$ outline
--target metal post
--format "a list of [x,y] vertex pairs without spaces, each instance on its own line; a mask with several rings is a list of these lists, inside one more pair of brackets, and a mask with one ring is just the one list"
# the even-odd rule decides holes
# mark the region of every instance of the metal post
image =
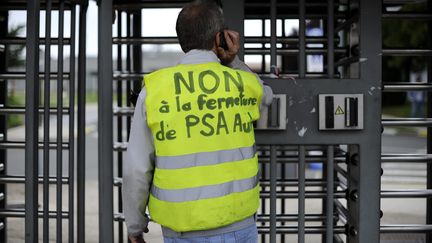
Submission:
[[306,72],[306,52],[305,33],[305,15],[306,10],[305,1],[303,0],[299,0],[299,60],[299,78],[305,78]]
[[[127,45],[126,48],[126,71],[130,74],[132,70],[131,55],[131,45]],[[126,100],[127,106],[130,107],[132,106],[131,99],[130,101],[131,96],[130,94],[131,90],[131,86],[132,80],[128,80],[126,83],[126,93],[127,91]],[[127,37],[131,37],[131,14],[128,12],[126,12],[126,35]],[[128,116],[126,120],[126,124],[128,137],[127,139],[129,140],[130,131],[131,127],[131,117]]]
[[[356,169],[358,172],[353,179],[358,181],[358,199],[356,203],[357,224],[353,226],[358,233],[357,236],[352,236],[353,242],[379,242],[380,212],[380,175],[381,167],[380,163],[381,151],[381,93],[379,92],[372,97],[365,99],[364,107],[376,107],[368,111],[364,121],[368,126],[364,131],[367,137],[367,141],[360,144],[359,153],[360,160]],[[360,59],[368,61],[360,63],[360,79],[364,87],[381,87],[382,72],[381,61],[382,44],[381,27],[382,1],[370,1],[364,0],[360,2],[359,10],[360,17],[359,21],[360,33]]]
[[[261,161],[260,160],[261,164],[261,181],[263,180],[267,180],[267,165],[269,164]],[[267,214],[266,213],[267,207],[267,199],[261,196],[260,198],[261,200],[261,210],[260,214],[263,215]],[[262,183],[261,184],[261,191],[265,191],[267,188],[267,186]],[[261,242],[265,242],[266,238],[266,236],[265,234],[261,234]],[[265,226],[266,223],[265,222],[261,222],[261,226]]]
[[77,110],[78,108],[77,127],[78,130],[77,135],[77,238],[78,242],[85,242],[85,163],[85,141],[86,137],[85,132],[85,113],[86,91],[86,24],[87,20],[86,15],[87,13],[88,1],[84,1],[80,6],[79,19],[79,43],[78,66],[78,81]]
[[[141,45],[133,45],[132,49],[133,67],[133,72],[136,73],[142,73],[142,54]],[[141,11],[137,11],[132,14],[132,33],[133,37],[139,38],[141,37],[142,15]],[[142,83],[140,82],[134,82],[133,84],[133,88],[134,92],[139,93],[142,87]]]
[[270,42],[271,50],[270,54],[271,56],[270,73],[276,74],[277,72],[277,22],[277,0],[271,0],[270,6],[271,14],[270,12],[271,18],[271,38],[270,36],[271,44]]
[[276,243],[276,236],[277,238],[276,231],[276,212],[276,203],[277,197],[276,193],[277,173],[277,149],[275,145],[271,145],[270,158],[270,242],[272,243]]
[[300,145],[298,155],[299,153],[298,178],[299,182],[298,191],[298,243],[304,243],[305,241],[305,147],[304,145]]
[[[426,210],[426,224],[432,225],[432,198],[428,197],[426,200],[427,205]],[[432,127],[428,126],[427,129],[427,154],[432,154]],[[427,189],[432,189],[432,163],[427,163]],[[428,118],[432,117],[432,93],[427,91],[427,116]],[[432,57],[428,55],[427,59],[427,63],[428,83],[432,83]],[[428,47],[432,49],[432,23],[430,20],[428,23]],[[426,235],[426,242],[432,242],[432,232],[428,232]],[[428,12],[432,14],[432,0],[428,0]]]
[[26,47],[26,92],[25,131],[25,175],[26,179],[25,186],[25,242],[30,243],[38,241],[38,161],[38,129],[39,125],[38,116],[39,94],[39,20],[40,0],[27,1],[27,26],[26,30],[27,34]]
[[56,189],[57,194],[56,197],[56,231],[57,238],[56,236],[57,243],[62,243],[62,201],[63,203],[62,194],[62,183],[61,179],[63,176],[63,151],[62,147],[63,139],[63,67],[64,49],[63,45],[64,31],[64,0],[60,0],[59,13],[59,20],[58,33],[59,37],[58,50],[58,65],[57,94],[57,128],[56,165],[56,180],[57,178]]
[[236,31],[240,33],[240,37],[241,45],[240,49],[238,53],[239,58],[242,59],[244,58],[244,10],[245,12],[244,3],[245,5],[244,0],[238,0],[234,1],[230,0],[222,0],[224,11],[225,23],[227,27]]
[[50,137],[50,86],[51,58],[51,15],[52,1],[48,0],[46,3],[46,12],[45,19],[46,17],[45,30],[45,62],[44,66],[45,70],[44,85],[44,118],[43,122],[44,126],[43,131],[44,131],[43,140],[44,138],[43,159],[43,213],[43,242],[49,242],[49,175],[50,151],[49,147]]
[[[0,38],[6,37],[8,28],[8,11],[0,11]],[[7,100],[8,86],[6,80],[0,80],[0,104],[7,105]],[[6,174],[7,166],[6,158],[7,158],[7,149],[0,149],[0,165],[2,165],[2,170],[0,170],[0,175],[2,176]],[[7,119],[5,114],[0,117],[0,134],[3,134],[3,140],[7,140]],[[6,47],[4,51],[0,50],[0,73],[6,72],[7,62]],[[6,238],[7,226],[5,217],[0,217],[0,223],[3,223],[3,228],[0,232],[0,242],[6,242]],[[4,196],[3,200],[0,200],[0,208],[5,208],[7,204],[7,190],[6,185],[2,184],[0,186],[0,193],[3,193]]]
[[327,187],[326,193],[327,191],[326,206],[326,242],[333,242],[333,228],[334,196],[334,147],[331,145],[327,147],[327,184],[326,189]]
[[327,44],[327,61],[328,71],[327,69],[328,78],[333,78],[334,76],[334,35],[335,37],[334,28],[334,0],[328,0],[328,8],[327,29],[327,39],[328,37]]
[[[280,175],[279,179],[282,181],[286,181],[287,180],[286,176],[286,168],[287,168],[285,163],[281,163],[280,166]],[[286,200],[283,198],[281,198],[280,201],[280,211],[279,213],[283,215],[286,215],[285,206],[286,208]],[[285,234],[281,234],[281,243],[285,243]],[[281,187],[281,192],[283,193],[286,191],[284,186]],[[282,221],[281,224],[282,226],[286,225],[284,221]]]
[[112,20],[113,2],[110,0],[99,1],[99,12],[98,19],[99,30],[98,71],[98,150],[99,190],[99,242],[109,243],[113,242],[113,154],[113,117],[112,106],[113,100],[112,77],[113,73],[112,52]]
[[[123,117],[119,116],[117,119],[117,142],[123,142]],[[117,82],[117,107],[121,108],[123,105],[123,92],[122,88],[123,86],[123,82]],[[117,156],[117,176],[122,178],[123,171],[122,173],[123,165],[123,153],[118,151]],[[120,39],[122,36],[122,11],[118,10],[117,13],[117,35]],[[122,45],[117,45],[117,71],[122,71]],[[117,196],[118,204],[118,211],[122,213],[123,209],[122,192],[121,187],[118,187],[118,198]],[[123,243],[123,222],[119,221],[118,224],[118,241]]]
[[[261,67],[261,73],[265,73],[266,69],[266,62],[265,57],[266,57],[264,53],[261,56],[262,60]],[[262,31],[262,37],[266,36],[265,35],[266,29],[265,23],[265,19],[261,19]],[[265,48],[265,43],[262,43],[261,46],[261,48]]]
[[75,203],[75,195],[74,191],[75,185],[74,186],[75,178],[75,165],[74,167],[75,159],[75,95],[75,61],[76,39],[75,41],[76,33],[76,6],[72,6],[71,11],[71,28],[70,59],[70,69],[69,92],[69,147],[70,147],[68,155],[69,159],[69,166],[68,170],[69,184],[68,208],[69,214],[69,241],[70,243],[74,242],[75,228]]

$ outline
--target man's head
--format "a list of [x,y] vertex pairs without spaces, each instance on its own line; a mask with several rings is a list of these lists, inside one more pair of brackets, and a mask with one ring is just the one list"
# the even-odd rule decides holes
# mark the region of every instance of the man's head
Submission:
[[181,48],[184,52],[188,52],[193,49],[210,50],[214,47],[216,34],[224,28],[224,21],[221,9],[214,1],[195,1],[188,4],[183,8],[178,17],[176,27],[177,34]]

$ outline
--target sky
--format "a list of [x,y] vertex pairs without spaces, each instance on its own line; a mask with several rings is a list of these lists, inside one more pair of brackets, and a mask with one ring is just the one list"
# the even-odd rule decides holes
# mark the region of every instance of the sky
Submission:
[[[142,17],[142,34],[145,36],[176,36],[175,27],[176,20],[180,9],[144,9]],[[97,56],[98,47],[98,38],[97,34],[98,20],[98,15],[97,6],[94,1],[90,1],[87,16],[87,56]],[[262,29],[260,26],[260,20],[249,20],[245,22],[245,35],[250,36],[260,36],[262,33]],[[20,25],[25,25],[26,21],[26,15],[25,11],[11,11],[9,18],[9,28]],[[52,13],[52,29],[51,33],[52,37],[58,37],[58,13],[54,11]],[[45,37],[45,12],[42,10],[40,17],[40,36]],[[65,12],[65,37],[70,36],[70,12]],[[286,32],[290,33],[293,28],[298,28],[298,20],[287,20],[286,25]],[[173,51],[182,51],[178,45],[164,45],[158,49],[160,50]],[[266,25],[267,27],[266,36],[270,36],[270,21],[266,21]],[[53,46],[51,50],[53,56],[57,56],[57,47]],[[282,33],[281,26],[281,21],[278,21],[278,35]],[[69,50],[67,46],[64,51],[67,57],[69,54]],[[143,46],[143,50],[150,48],[156,48],[153,46]],[[116,28],[113,28],[113,33],[116,37]],[[25,31],[20,36],[25,37]]]

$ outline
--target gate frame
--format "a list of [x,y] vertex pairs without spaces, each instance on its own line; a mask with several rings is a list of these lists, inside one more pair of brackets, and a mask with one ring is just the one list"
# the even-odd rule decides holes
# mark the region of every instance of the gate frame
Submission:
[[[380,220],[380,185],[381,129],[381,93],[365,98],[365,124],[367,124],[361,134],[357,132],[342,132],[338,134],[321,133],[319,139],[314,140],[294,137],[288,143],[302,146],[319,143],[327,145],[352,143],[352,140],[345,138],[350,135],[355,135],[358,139],[360,161],[358,166],[350,165],[350,188],[358,189],[358,199],[349,201],[350,215],[349,223],[351,228],[348,242],[379,242]],[[99,118],[98,123],[99,143],[99,204],[100,208],[99,217],[99,231],[105,233],[99,237],[101,242],[113,242],[113,223],[113,154],[105,151],[112,151],[113,145],[113,114],[112,110],[113,98],[112,79],[113,71],[112,48],[112,22],[113,0],[99,1],[99,54],[98,58],[99,70],[98,76],[99,94]],[[322,93],[328,91],[345,93],[350,91],[366,93],[370,87],[381,87],[381,10],[382,2],[362,0],[360,4],[360,36],[360,59],[368,61],[360,63],[360,77],[356,79],[341,79],[337,80],[340,87],[332,89],[335,84],[335,80],[329,79],[301,79],[304,86],[312,88],[315,82],[319,82],[322,87],[329,86],[318,92]],[[296,134],[291,131],[281,134],[274,133],[266,134],[257,131],[257,145],[261,140],[264,144],[273,143],[272,151],[276,150],[275,145],[287,144],[286,136]],[[300,79],[305,77],[305,33],[300,35],[300,65]],[[276,79],[264,79],[267,83],[287,92],[287,87]],[[272,220],[271,227],[272,231],[271,242],[275,242],[276,222]],[[305,7],[302,0],[298,0],[301,7],[300,18],[305,19]],[[276,47],[272,44],[272,53],[276,53]],[[234,12],[226,12],[225,14],[235,16]],[[340,88],[349,87],[347,91]],[[333,70],[328,72],[332,76]],[[240,21],[233,24],[239,25]],[[330,55],[329,60],[334,59]]]
[[113,9],[113,0],[99,0],[98,3],[98,44],[98,134],[98,160],[99,182],[99,232],[104,232],[103,234],[99,233],[99,242],[114,242],[114,232],[113,181],[114,177],[113,168],[113,146],[114,142],[113,131],[113,112],[112,108],[113,100],[113,85],[112,78],[113,72],[112,37]]

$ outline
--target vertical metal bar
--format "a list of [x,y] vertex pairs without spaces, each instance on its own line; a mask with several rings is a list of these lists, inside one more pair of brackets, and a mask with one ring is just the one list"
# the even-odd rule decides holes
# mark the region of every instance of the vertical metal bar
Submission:
[[[126,47],[126,70],[129,74],[130,73],[132,69],[131,58],[131,46],[129,43]],[[131,37],[131,15],[128,11],[126,14],[126,35],[127,37]],[[129,80],[126,82],[126,86],[127,98],[126,96],[127,102],[127,106],[130,107],[132,106],[131,99],[130,101],[131,83],[134,82]],[[128,138],[127,139],[129,140],[130,131],[131,127],[131,118],[129,115],[126,119],[126,122]]]
[[[7,37],[9,16],[7,11],[0,11],[0,28],[0,38]],[[5,80],[0,80],[0,104],[7,106],[8,84]],[[0,164],[3,164],[3,170],[0,171],[0,176],[5,175],[7,170],[7,164],[6,160],[7,156],[7,149],[0,149]],[[5,114],[0,117],[0,134],[3,134],[3,140],[7,140],[7,119]],[[0,73],[6,72],[7,68],[7,49],[3,52],[0,51]],[[6,217],[0,217],[0,222],[2,222],[4,227],[0,232],[0,242],[6,242],[7,233],[7,226]],[[0,192],[5,195],[4,199],[0,201],[0,208],[6,208],[7,202],[7,188],[5,184],[1,184],[0,187]]]
[[[126,50],[127,54],[126,59],[126,69],[130,72],[141,73],[142,67],[142,54],[141,45],[132,45],[128,45]],[[134,36],[132,37],[141,38],[142,12],[143,11],[134,11],[136,12],[126,14],[127,19],[126,24],[127,31],[126,32],[127,37]],[[140,91],[142,87],[142,83],[138,82],[132,80],[127,82],[126,86],[127,96],[126,94],[127,102],[127,106],[132,106],[130,98],[130,93],[132,90],[135,94]],[[126,126],[128,137],[129,140],[129,134],[131,126],[131,117],[127,117]],[[122,203],[121,196],[121,190],[119,190],[119,203]],[[119,174],[122,173],[122,164],[119,164]],[[123,224],[118,228],[123,227]]]
[[271,148],[270,155],[270,242],[272,243],[276,243],[276,211],[276,203],[277,197],[276,193],[277,173],[277,163],[276,159],[277,155],[277,149],[275,145],[271,145],[270,150]]
[[[281,173],[280,178],[281,181],[285,181],[287,179],[286,170],[287,168],[285,163],[281,163],[280,165],[281,169]],[[280,213],[283,215],[285,215],[286,198],[281,198],[281,209]],[[285,37],[286,37],[285,28],[285,19],[282,18],[281,20],[282,24],[282,36]],[[281,239],[281,243],[285,243],[285,234],[282,234],[280,235]],[[281,191],[283,192],[285,191],[285,187],[283,186],[281,186]],[[282,227],[284,224],[285,226],[285,222],[281,222]],[[282,60],[282,62],[281,65],[283,62]],[[283,66],[282,67],[283,69]]]
[[86,163],[85,158],[85,146],[86,142],[85,127],[85,117],[86,87],[86,25],[87,19],[86,17],[88,5],[88,1],[83,1],[80,6],[79,21],[79,41],[78,64],[78,81],[77,110],[78,114],[77,121],[77,130],[78,128],[77,137],[77,242],[85,242],[85,167]]
[[[123,128],[123,117],[119,116],[117,119],[117,142],[123,142],[123,134],[122,136]],[[123,82],[117,82],[117,106],[122,108],[123,104],[123,91],[122,93]],[[122,72],[122,45],[117,45],[117,70]],[[122,37],[122,12],[118,9],[117,16],[117,33],[118,37]],[[117,156],[117,166],[118,174],[117,176],[121,177],[123,173],[122,174],[123,153],[118,151]],[[121,187],[118,187],[118,198],[117,196],[118,204],[118,212],[122,212],[123,208],[122,199],[122,192]],[[123,222],[118,222],[118,241],[123,243]]]
[[299,183],[298,192],[299,190],[298,197],[298,243],[304,243],[305,241],[305,187],[305,146],[300,144],[299,149],[299,154],[298,177]]
[[[349,238],[354,242],[379,242],[380,238],[380,234],[379,230],[380,226],[380,192],[381,150],[381,101],[382,99],[380,91],[365,99],[364,107],[375,107],[368,111],[364,121],[368,126],[364,131],[367,142],[360,144],[359,153],[360,160],[358,164],[357,174],[351,173],[352,181],[358,181],[358,198],[356,202],[352,202],[352,204],[357,204],[352,213],[356,213],[356,222],[350,221],[357,231],[357,235]],[[368,60],[360,63],[360,81],[364,87],[381,87],[382,71],[382,38],[381,34],[382,28],[381,21],[382,17],[382,1],[372,1],[362,0],[359,5],[359,30],[360,60]]]
[[[142,69],[142,54],[141,45],[138,45],[134,44],[132,50],[133,54],[132,59],[133,57],[133,72],[136,73],[141,73]],[[138,38],[142,37],[141,36],[142,17],[142,13],[141,11],[137,11],[133,13],[132,26],[133,37]],[[142,87],[142,83],[138,82],[134,82],[133,85],[134,92],[139,93]]]
[[271,31],[270,35],[271,57],[270,72],[274,74],[278,73],[277,72],[277,0],[271,0],[270,6],[271,14],[270,12],[271,18]]
[[38,129],[39,125],[38,118],[39,92],[39,19],[40,1],[36,0],[27,2],[26,55],[26,82],[25,131],[25,178],[26,176],[25,188],[25,242],[30,243],[38,241],[38,154]]
[[[323,181],[327,181],[329,180],[327,172],[328,168],[327,163],[323,163],[322,168],[322,179]],[[327,198],[322,198],[321,202],[322,212],[323,215],[327,215],[327,206],[328,208],[327,202]],[[321,242],[324,243],[330,243],[333,241],[327,241],[327,236],[326,232],[323,232],[321,235]],[[327,224],[323,220],[322,225],[324,226]],[[323,185],[320,189],[325,190],[325,188]]]
[[[287,34],[285,30],[286,28],[286,21],[285,17],[281,17],[281,36],[282,38],[286,38],[287,36]],[[284,58],[282,55],[280,65],[281,66],[280,71],[280,73],[286,73],[285,67],[284,64]],[[285,48],[288,46],[285,44],[281,43],[281,48]]]
[[[285,163],[281,163],[280,166],[281,170],[281,174],[279,178],[281,181],[285,181],[287,178],[286,179],[286,174],[285,172],[286,168]],[[286,200],[285,198],[281,198],[280,201],[280,208],[281,206],[280,214],[285,215],[285,205],[286,207],[285,200]],[[281,239],[280,241],[281,243],[285,243],[285,234],[280,234]],[[283,185],[281,188],[282,193],[283,192],[285,192],[285,188]],[[281,225],[285,225],[285,222],[281,222]]]
[[99,242],[109,243],[113,242],[113,151],[113,117],[112,106],[113,98],[112,77],[113,73],[112,52],[112,16],[113,4],[112,0],[99,1],[99,26],[99,30],[98,70],[99,70],[98,77],[98,145],[99,191]]
[[57,190],[56,201],[57,204],[56,209],[56,226],[57,236],[56,238],[58,243],[62,243],[62,193],[63,191],[61,178],[63,177],[63,151],[62,147],[63,139],[63,75],[64,69],[63,65],[64,51],[63,38],[64,40],[64,0],[60,0],[59,13],[58,40],[59,38],[58,49],[58,69],[57,92],[57,131],[56,162],[57,166],[56,177],[57,181],[56,186]]
[[50,92],[51,52],[51,12],[52,2],[51,0],[47,0],[46,4],[46,8],[45,39],[45,62],[44,66],[45,70],[44,85],[44,122],[44,133],[43,140],[44,138],[43,153],[43,213],[43,242],[49,242],[49,175],[50,151],[49,147],[50,137]]
[[331,145],[327,147],[327,182],[326,189],[327,187],[326,208],[326,242],[333,242],[333,224],[334,202],[334,147]]
[[[267,176],[266,175],[267,171],[266,169],[267,163],[263,162],[261,164],[261,180],[265,180]],[[261,198],[261,215],[262,215],[266,214],[266,210],[267,206],[266,201],[268,199],[264,198]],[[265,242],[266,234],[262,233],[264,234],[261,234],[261,242]],[[267,187],[261,184],[261,191],[265,191]],[[263,226],[267,223],[264,222],[261,222],[262,227]]]
[[241,42],[240,48],[238,54],[239,58],[242,59],[244,58],[244,15],[245,9],[244,4],[245,0],[238,0],[234,1],[230,0],[222,0],[223,5],[224,9],[225,24],[231,29],[236,30],[240,35],[240,44]]
[[299,60],[299,77],[301,78],[305,78],[306,72],[306,52],[305,33],[306,28],[305,23],[305,15],[306,9],[304,0],[299,0]]
[[[333,196],[334,182],[334,162],[333,158],[334,152],[334,146],[328,146],[327,151],[327,162],[325,166],[323,166],[326,170],[325,176],[327,180],[327,199],[325,203],[323,203],[323,209],[325,206],[326,220],[326,228],[325,239],[323,236],[322,242],[333,242],[333,202],[334,194]],[[328,0],[327,7],[328,16],[327,17],[327,74],[330,79],[334,77],[334,0]]]
[[333,78],[334,76],[334,35],[335,37],[334,28],[334,0],[328,0],[328,8],[327,29],[327,47],[328,45],[327,52],[327,69],[328,78]]
[[[428,197],[426,203],[427,203],[426,210],[426,223],[431,226],[432,222],[432,198]],[[432,127],[427,127],[427,153],[430,154],[432,153]],[[427,163],[427,189],[432,189],[432,163]],[[432,117],[432,93],[428,91],[427,96],[427,117]],[[427,59],[428,79],[428,83],[432,83],[432,57],[428,55]],[[428,47],[432,49],[432,23],[430,20],[428,23]],[[432,242],[432,232],[428,232],[426,235],[426,242]],[[428,3],[428,12],[432,14],[432,0],[428,0],[427,5]]]
[[68,169],[69,185],[68,184],[69,192],[68,200],[69,222],[69,242],[72,243],[74,242],[74,221],[75,217],[74,202],[74,182],[75,182],[74,178],[75,174],[74,172],[75,168],[74,164],[75,152],[75,141],[74,143],[75,127],[75,67],[76,33],[76,6],[74,5],[71,9],[71,27],[70,36],[71,40],[70,47],[70,66],[69,95],[69,154],[69,165]]
[[[266,69],[266,63],[265,56],[264,52],[261,56],[262,58],[261,73],[265,73]],[[265,37],[266,26],[265,25],[265,19],[263,19],[261,20],[262,26],[262,37]],[[265,43],[262,43],[261,46],[261,48],[265,49]]]

